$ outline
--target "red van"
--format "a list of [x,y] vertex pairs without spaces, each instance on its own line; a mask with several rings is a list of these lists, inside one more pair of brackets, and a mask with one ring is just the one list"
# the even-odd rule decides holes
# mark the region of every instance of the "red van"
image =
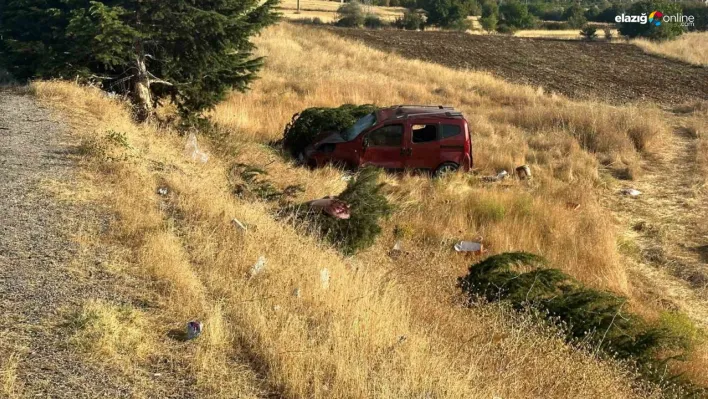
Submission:
[[473,165],[471,138],[467,122],[463,115],[451,107],[411,105],[400,105],[380,109],[359,119],[353,126],[340,132],[324,132],[318,135],[312,144],[306,148],[303,154],[304,161],[313,166],[321,166],[328,163],[341,164],[351,167],[358,167],[373,165],[392,170],[402,170],[406,169],[430,171],[437,175],[443,172],[455,171],[461,168],[467,172]]

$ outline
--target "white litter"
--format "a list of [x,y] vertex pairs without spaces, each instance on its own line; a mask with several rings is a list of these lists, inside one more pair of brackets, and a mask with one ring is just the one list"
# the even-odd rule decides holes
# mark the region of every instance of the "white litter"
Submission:
[[236,218],[233,218],[232,221],[232,223],[244,231],[248,230],[247,229],[247,227],[240,221]]
[[531,178],[531,173],[530,169],[528,165],[521,165],[515,169],[516,173],[519,178],[519,179],[523,180]]
[[460,241],[454,245],[455,251],[460,252],[470,252],[481,253],[483,250],[483,246],[481,243],[469,241]]
[[190,159],[195,162],[206,163],[210,157],[207,154],[199,150],[197,143],[197,139],[195,134],[191,133],[188,138],[184,148],[184,155]]
[[502,171],[498,173],[496,177],[498,181],[499,180],[502,180],[507,177],[508,173],[506,170],[502,170]]
[[329,269],[325,268],[320,271],[320,278],[321,284],[323,289],[327,290],[329,288],[330,278],[330,274]]
[[293,296],[297,298],[300,298],[301,295],[300,288],[295,288],[292,293]]
[[397,240],[392,249],[392,251],[395,251],[400,252],[402,250],[402,246],[400,240]]
[[260,256],[257,261],[252,267],[250,270],[250,276],[253,277],[261,273],[265,269],[266,261],[266,260],[264,256]]
[[620,191],[622,194],[627,195],[634,197],[638,196],[642,193],[640,191],[635,189],[629,188],[625,188]]
[[160,187],[159,189],[158,187],[157,193],[162,196],[166,196],[168,193],[168,189],[164,187]]

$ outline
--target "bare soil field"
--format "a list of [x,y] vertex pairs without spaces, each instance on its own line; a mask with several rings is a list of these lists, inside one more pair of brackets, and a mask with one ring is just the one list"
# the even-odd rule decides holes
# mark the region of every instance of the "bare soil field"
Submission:
[[377,49],[395,52],[407,58],[419,59],[461,69],[485,70],[513,82],[541,86],[547,91],[560,93],[575,98],[595,98],[616,103],[645,100],[666,104],[682,103],[690,99],[708,99],[708,68],[690,65],[682,62],[650,55],[633,45],[616,43],[569,41],[489,35],[473,35],[455,32],[417,32],[390,30],[373,30],[326,28],[344,37],[357,39]]

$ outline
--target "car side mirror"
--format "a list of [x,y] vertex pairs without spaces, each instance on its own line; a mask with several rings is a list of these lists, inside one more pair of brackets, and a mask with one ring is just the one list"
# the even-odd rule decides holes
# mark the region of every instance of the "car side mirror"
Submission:
[[362,143],[362,148],[365,150],[369,147],[370,143],[368,137],[364,137]]

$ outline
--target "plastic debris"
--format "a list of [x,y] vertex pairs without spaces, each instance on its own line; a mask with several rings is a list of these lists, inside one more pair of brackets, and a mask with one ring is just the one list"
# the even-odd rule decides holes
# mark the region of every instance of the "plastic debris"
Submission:
[[196,321],[191,321],[187,323],[187,339],[189,340],[193,339],[197,337],[202,333],[203,327],[203,323],[199,321],[195,320]]
[[397,240],[391,250],[390,250],[388,254],[391,258],[395,259],[399,257],[401,255],[402,251],[402,245],[400,241],[401,240]]
[[570,202],[566,202],[566,206],[567,208],[572,210],[576,210],[580,208],[580,204],[578,203]]
[[490,182],[494,182],[499,181],[504,179],[508,176],[508,172],[505,170],[501,170],[497,175],[493,176],[486,176],[482,177],[482,180],[485,181]]
[[300,288],[295,288],[292,293],[293,296],[297,298],[300,298],[301,295]]
[[250,270],[250,276],[253,277],[261,273],[265,269],[266,261],[266,260],[264,256],[260,256],[257,261],[252,267]]
[[519,179],[523,180],[530,179],[531,177],[531,173],[530,169],[528,165],[521,165],[515,169],[517,175]]
[[324,198],[315,200],[309,202],[310,209],[320,210],[327,214],[336,218],[343,219],[349,219],[351,215],[350,212],[349,205],[345,202],[335,198],[329,197]]
[[190,159],[195,162],[206,163],[210,157],[198,148],[196,135],[192,132],[189,136],[184,148],[184,155]]
[[161,196],[166,196],[169,192],[168,188],[165,187],[161,187],[157,189],[157,194],[159,194]]
[[620,190],[621,194],[628,195],[634,197],[638,196],[642,193],[640,191],[632,188],[625,188],[625,189]]
[[236,218],[233,218],[232,221],[233,224],[239,228],[244,231],[247,231],[247,227],[240,221]]
[[482,254],[484,251],[483,244],[479,242],[465,241],[460,241],[454,245],[454,249],[458,252],[470,252],[476,254]]
[[353,175],[349,174],[346,174],[341,177],[342,182],[343,181],[348,182],[352,180],[353,179]]
[[320,271],[320,278],[321,284],[323,289],[327,290],[329,287],[330,278],[330,274],[329,269],[325,268]]

